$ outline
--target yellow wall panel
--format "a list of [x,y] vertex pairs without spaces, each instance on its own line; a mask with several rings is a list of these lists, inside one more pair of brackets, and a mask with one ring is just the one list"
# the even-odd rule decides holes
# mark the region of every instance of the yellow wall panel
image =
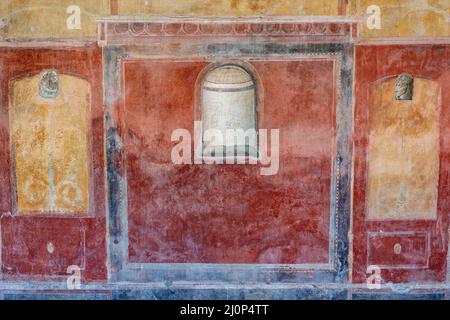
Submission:
[[300,15],[326,15],[330,16],[338,14],[338,0],[235,0],[118,0],[118,14],[123,15],[146,14],[175,15],[238,16],[265,15],[283,15],[287,16]]
[[368,219],[383,220],[398,220],[431,219],[436,218],[438,181],[439,177],[439,114],[440,110],[439,101],[440,92],[437,84],[430,80],[414,78],[413,99],[399,101],[395,99],[395,79],[385,81],[374,86],[370,92],[369,118],[368,189],[367,205]]
[[[9,18],[9,24],[4,28],[0,19],[0,36],[12,38],[39,38],[95,36],[96,32],[95,16],[109,15],[111,11],[120,15],[142,15],[146,14],[161,15],[242,16],[267,15],[289,16],[302,15],[314,15],[335,16],[339,14],[339,0],[187,0],[112,0],[114,9],[110,9],[110,0],[0,0],[0,18]],[[450,1],[446,0],[348,0],[347,14],[361,18],[361,25],[360,36],[369,37],[448,36],[450,32],[449,23],[445,20],[450,13]],[[381,9],[382,24],[380,29],[368,29],[365,20],[367,16],[366,10],[369,5],[378,5]],[[78,5],[81,10],[81,29],[67,29],[66,22],[70,14],[66,11],[69,5]]]
[[[450,0],[350,0],[348,7],[348,14],[357,16],[361,18],[361,24],[360,35],[367,37],[402,37],[425,36],[445,36],[450,35],[449,30],[449,25],[446,20],[450,9]],[[381,11],[381,29],[368,29],[366,19],[368,15],[365,10],[371,5],[376,5],[380,7]]]
[[[1,0],[0,13],[9,20],[8,25],[2,29],[0,35],[4,37],[13,38],[36,38],[67,37],[96,36],[97,27],[95,17],[109,14],[109,0],[20,0]],[[71,14],[67,12],[67,8],[72,5],[79,6],[81,14],[80,29],[69,29],[67,26],[67,20]]]
[[17,199],[17,210],[22,213],[53,212],[89,212],[89,141],[90,89],[89,83],[85,80],[66,75],[60,75],[60,95],[55,98],[44,98],[39,95],[40,74],[14,81],[12,85],[11,100],[11,143],[15,172],[15,180]]

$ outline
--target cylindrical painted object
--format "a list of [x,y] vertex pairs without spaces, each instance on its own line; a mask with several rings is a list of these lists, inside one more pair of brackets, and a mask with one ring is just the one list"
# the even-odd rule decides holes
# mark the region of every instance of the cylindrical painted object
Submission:
[[230,65],[217,68],[213,70],[205,77],[202,88],[203,151],[203,155],[208,156],[219,156],[217,150],[223,149],[224,154],[227,156],[234,154],[236,156],[257,156],[256,110],[255,106],[256,96],[255,83],[249,73],[242,68],[237,66]]

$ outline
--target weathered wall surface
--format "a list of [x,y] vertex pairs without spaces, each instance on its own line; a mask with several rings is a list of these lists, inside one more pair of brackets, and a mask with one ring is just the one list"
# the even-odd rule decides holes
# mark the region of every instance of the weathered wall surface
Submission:
[[[365,282],[367,278],[366,270],[369,265],[383,266],[381,274],[384,281],[402,282],[445,281],[448,238],[448,163],[449,83],[449,46],[439,45],[409,46],[361,46],[356,48],[356,66],[355,119],[354,206],[353,216],[354,248],[353,255],[354,281]],[[386,87],[381,97],[376,94],[378,84],[387,85],[401,73],[411,74],[415,79],[414,95],[411,101],[396,100],[394,92]],[[413,115],[414,105],[422,99],[423,94],[433,94],[421,104],[420,114]],[[394,151],[388,152],[390,144],[398,144]],[[426,82],[430,87],[425,93],[421,91]],[[407,107],[409,116],[399,114]],[[418,183],[422,185],[419,191],[414,191]],[[379,140],[381,134],[390,135]],[[378,157],[386,151],[382,161]],[[397,112],[397,117],[392,117],[392,112]],[[431,149],[439,148],[439,154]],[[432,205],[434,197],[438,203]],[[395,132],[396,128],[401,128],[400,132]],[[417,145],[423,140],[423,146]]]
[[166,1],[161,0],[153,1],[127,0],[117,0],[117,13],[122,15],[139,14],[172,15],[183,15],[200,16],[204,15],[211,16],[242,16],[251,15],[274,16],[316,15],[329,16],[333,16],[338,14],[338,0],[320,0],[316,1],[300,0],[287,1],[267,0],[253,1],[255,0],[205,0],[197,1],[193,0],[183,1],[172,0]]
[[[187,0],[0,0],[0,285],[0,298],[57,297],[67,294],[68,266],[79,266],[83,285],[92,288],[72,296],[78,299],[183,298],[186,291],[176,289],[156,291],[152,281],[219,281],[220,287],[191,294],[198,298],[331,298],[344,299],[389,298],[450,299],[448,276],[450,101],[450,0]],[[225,62],[245,66],[254,77],[258,128],[280,130],[280,168],[274,176],[260,176],[261,165],[174,165],[170,158],[175,142],[170,140],[173,129],[184,128],[194,135],[194,120],[201,120],[200,85],[206,69]],[[396,100],[396,79],[403,72],[415,78],[412,100]],[[58,73],[58,95],[48,98],[40,93],[45,71]],[[229,289],[231,282],[250,280],[262,285],[260,291]],[[384,287],[375,293],[367,288],[367,279],[379,280]],[[408,286],[412,291],[394,295],[397,282]],[[314,292],[295,287],[305,283],[320,284]],[[277,290],[277,283],[293,285],[295,290]],[[132,287],[122,288],[116,280],[130,281]],[[168,16],[188,16],[182,20],[170,20]],[[140,291],[133,287],[133,282],[142,282]],[[96,20],[100,15],[116,21]]]
[[[145,60],[125,63],[124,78],[126,90],[124,109],[127,163],[130,262],[153,263],[222,263],[299,264],[327,263],[329,250],[330,198],[331,172],[334,146],[333,142],[335,91],[333,80],[335,70],[333,61],[249,61],[262,82],[259,90],[264,90],[263,123],[259,123],[259,128],[280,130],[280,167],[278,173],[271,176],[260,176],[260,166],[242,165],[174,165],[171,160],[171,150],[174,144],[170,141],[171,133],[178,128],[187,128],[193,136],[195,84],[201,70],[207,66],[205,62]],[[307,75],[308,81],[298,75]],[[170,90],[175,83],[176,91]],[[152,105],[147,105],[147,101],[153,101]]]
[[381,29],[369,29],[364,19],[360,25],[361,29],[360,32],[363,37],[413,37],[417,36],[436,37],[449,35],[449,26],[446,20],[450,9],[450,2],[446,0],[415,0],[411,1],[393,0],[349,0],[348,13],[350,15],[360,17],[368,17],[372,11],[366,12],[370,5],[377,5],[381,10]]
[[[72,265],[81,267],[84,280],[106,280],[105,205],[103,138],[102,82],[101,51],[95,46],[88,48],[42,49],[0,49],[1,83],[1,163],[0,178],[2,182],[2,190],[0,199],[2,244],[2,270],[4,279],[22,279],[43,278],[56,280],[67,275],[67,268]],[[57,70],[61,77],[60,95],[56,98],[43,98],[39,93],[39,87],[36,82],[24,92],[17,89],[41,74],[45,70]],[[21,118],[23,108],[28,109],[27,118]],[[65,108],[73,108],[66,111],[64,118],[60,113]],[[26,126],[20,131],[20,125]],[[51,115],[50,110],[57,113]],[[66,86],[71,83],[76,85]]]
[[[450,10],[450,3],[446,0],[420,0],[410,1],[388,0],[325,0],[316,1],[298,0],[293,1],[271,0],[195,0],[183,1],[173,0],[167,1],[157,0],[103,0],[99,1],[77,0],[72,1],[66,0],[4,0],[0,5],[0,35],[7,38],[25,38],[74,37],[95,36],[97,28],[95,17],[105,15],[145,15],[168,16],[174,15],[197,16],[336,16],[348,15],[360,19],[360,36],[372,38],[389,37],[412,37],[416,36],[435,37],[449,36],[449,26],[446,20]],[[371,13],[366,10],[372,5],[377,5],[381,10],[381,28],[372,29],[367,26],[366,19]],[[67,29],[67,21],[73,9],[68,11],[69,7],[74,5],[80,7],[81,17],[81,29]],[[7,25],[2,28],[3,23]]]
[[375,84],[369,89],[368,132],[369,144],[368,148],[367,193],[367,218],[373,220],[422,219],[427,220],[436,218],[437,200],[437,193],[439,178],[439,128],[441,109],[440,89],[438,84],[431,80],[414,77],[413,99],[409,101],[395,99],[395,78],[387,79]]
[[[70,38],[88,36],[95,36],[97,30],[96,17],[102,15],[106,15],[110,12],[108,0],[91,1],[85,0],[3,0],[0,6],[0,17],[6,26],[0,29],[0,36],[7,38],[26,38],[30,39],[45,38],[66,37]],[[67,28],[67,20],[74,12],[73,6],[79,7],[80,11],[80,28],[73,29]]]
[[17,211],[25,213],[51,211],[88,213],[89,209],[89,134],[90,130],[89,126],[91,105],[91,95],[89,83],[85,80],[73,76],[59,75],[59,96],[53,99],[39,96],[37,90],[40,86],[41,75],[35,75],[12,81],[10,89],[10,130],[11,148],[13,152],[14,173],[17,197]]

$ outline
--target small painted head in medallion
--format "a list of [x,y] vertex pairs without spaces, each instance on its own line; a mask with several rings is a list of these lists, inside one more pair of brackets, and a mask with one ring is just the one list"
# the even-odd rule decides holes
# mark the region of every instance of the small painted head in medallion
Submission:
[[395,96],[396,100],[412,100],[413,96],[413,86],[414,80],[412,76],[406,73],[402,73],[397,77],[395,85]]
[[59,81],[59,77],[57,72],[53,70],[43,72],[39,84],[39,93],[41,97],[46,98],[55,98],[59,95],[60,91]]

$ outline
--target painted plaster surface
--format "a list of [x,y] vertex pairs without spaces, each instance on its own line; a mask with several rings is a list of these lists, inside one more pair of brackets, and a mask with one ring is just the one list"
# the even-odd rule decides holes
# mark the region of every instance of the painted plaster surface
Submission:
[[[95,36],[97,29],[96,18],[97,16],[109,14],[109,0],[98,0],[94,1],[90,0],[2,0],[0,4],[0,16],[5,24],[0,30],[0,36],[7,38],[27,38],[32,39],[41,38],[64,37],[72,37]],[[74,9],[68,11],[69,6],[77,6],[80,10],[80,28],[72,29],[67,27],[67,21]]]
[[[331,161],[333,156],[334,112],[335,89],[333,85],[334,65],[332,61],[253,61],[252,65],[261,78],[264,88],[264,128],[281,128],[280,159],[281,166],[278,174],[273,176],[260,176],[258,166],[234,165],[173,165],[170,158],[172,143],[169,138],[173,129],[181,128],[193,129],[195,82],[199,73],[207,64],[203,62],[175,62],[169,61],[129,62],[125,63],[125,109],[128,189],[129,247],[130,261],[137,262],[182,263],[255,263],[264,264],[279,263],[288,264],[327,263],[329,251]],[[165,96],[173,85],[178,89]],[[145,101],[154,101],[149,106]]]
[[284,15],[288,16],[299,15],[315,15],[332,16],[338,14],[338,0],[317,0],[313,1],[303,0],[282,1],[274,0],[202,0],[198,1],[194,0],[181,1],[177,0],[161,0],[151,1],[129,0],[117,0],[118,13],[121,15],[140,14],[171,15],[185,15],[200,16],[204,15],[211,16],[237,16],[260,15]]
[[[349,15],[364,17],[360,25],[360,34],[365,37],[403,37],[426,36],[431,37],[446,36],[450,35],[450,30],[446,18],[450,11],[450,2],[446,0],[354,0],[350,0],[348,7]],[[380,8],[381,20],[381,28],[369,28],[365,20],[369,16],[372,11],[366,12],[370,5],[375,5]]]
[[60,224],[46,223],[42,220],[34,223],[29,223],[16,226],[4,235],[3,242],[7,246],[12,248],[9,250],[5,250],[3,258],[3,266],[6,275],[11,274],[27,275],[33,277],[44,278],[43,275],[52,276],[63,276],[67,275],[67,266],[76,265],[85,268],[84,253],[85,252],[84,231],[77,226],[71,226],[67,223],[60,221]]
[[[367,268],[371,265],[380,265],[380,275],[385,283],[398,282],[420,283],[427,281],[446,281],[446,273],[448,241],[448,187],[449,153],[448,149],[449,103],[449,45],[415,45],[375,46],[359,46],[356,50],[356,79],[360,79],[355,94],[355,139],[353,228],[354,232],[353,251],[353,282],[367,282]],[[396,101],[392,82],[401,73],[412,74],[417,85],[412,101]],[[404,211],[402,206],[408,207],[411,201],[415,205]]]
[[43,212],[76,212],[87,213],[89,209],[89,167],[88,160],[89,144],[88,139],[89,135],[90,97],[90,87],[86,81],[65,75],[60,75],[60,95],[55,98],[43,98],[38,93],[40,74],[32,77],[17,80],[12,83],[10,116],[11,126],[11,140],[14,159],[14,174],[17,197],[17,210],[22,213]]
[[[235,153],[235,147],[238,154],[245,154],[246,151],[238,149],[244,149],[247,143],[252,150],[253,157],[256,155],[257,146],[256,125],[257,127],[256,112],[256,87],[254,82],[250,75],[243,68],[229,67],[225,66],[211,71],[203,82],[200,94],[202,99],[201,104],[202,108],[201,117],[204,134],[203,141],[203,153],[207,156],[215,153],[216,150],[223,153],[231,150]],[[231,129],[253,130],[253,140],[249,141],[237,142],[233,135],[227,137],[227,130]],[[218,130],[222,133],[222,141],[217,141],[207,135],[208,130]]]
[[[186,0],[0,0],[0,299],[449,299],[450,125],[450,2],[446,0]],[[260,175],[261,165],[175,164],[171,158],[173,130],[186,129],[194,139],[194,122],[201,120],[227,127],[240,126],[280,131],[279,170],[273,175]],[[211,67],[230,63],[240,65],[248,71],[240,83],[206,76]],[[40,76],[50,69],[59,74],[60,92],[53,98],[39,96]],[[413,100],[395,101],[395,79],[406,72],[414,78]],[[73,267],[80,272],[81,290],[70,290],[67,281]],[[369,28],[370,5],[380,9],[380,27]],[[380,290],[368,289],[372,274],[381,284]],[[191,140],[187,149],[193,160],[196,142]],[[203,79],[214,90],[202,95]],[[203,112],[202,104],[212,104],[214,113]],[[232,105],[234,118],[219,108]],[[81,16],[70,18],[78,8]]]
[[[0,63],[2,71],[0,79],[1,94],[1,114],[0,127],[1,137],[0,178],[4,183],[0,192],[1,228],[1,244],[2,280],[7,281],[60,281],[67,277],[67,268],[71,265],[80,266],[82,281],[104,281],[106,277],[106,235],[103,138],[102,85],[101,49],[94,45],[89,47],[77,48],[43,49],[1,48],[0,53]],[[27,203],[27,197],[41,193],[49,193],[49,188],[36,188],[37,194],[27,192],[15,186],[42,173],[41,179],[48,181],[49,145],[58,146],[52,157],[55,165],[53,172],[55,203],[59,211],[52,211],[49,202]],[[40,97],[38,79],[44,70],[56,70],[60,77],[60,95],[52,100]],[[24,137],[32,141],[18,145],[32,157],[33,161],[23,156],[18,158],[21,169],[16,180],[14,172],[16,158],[11,148]],[[74,177],[82,192],[81,202],[75,202],[78,192],[69,187],[58,191],[57,185]],[[24,209],[39,210],[32,212],[17,212],[14,202],[18,191],[22,192]],[[86,143],[91,144],[95,152],[88,151]],[[14,97],[22,102],[13,107]],[[36,147],[33,143],[41,143],[41,147]],[[72,201],[67,204],[65,197]],[[39,127],[38,133],[32,133]]]
[[394,90],[396,80],[392,79],[373,86],[369,94],[369,132],[367,204],[368,219],[381,220],[435,219],[437,207],[437,194],[439,174],[439,142],[440,90],[438,84],[429,80],[415,78],[413,100],[396,100]]

